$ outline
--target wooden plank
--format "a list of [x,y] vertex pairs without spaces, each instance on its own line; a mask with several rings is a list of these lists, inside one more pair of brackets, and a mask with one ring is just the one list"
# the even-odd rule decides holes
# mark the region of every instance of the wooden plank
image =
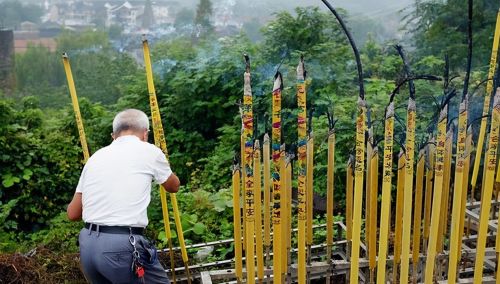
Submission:
[[203,271],[205,272],[201,272],[201,283],[204,284],[212,284],[212,281],[210,273],[207,271]]

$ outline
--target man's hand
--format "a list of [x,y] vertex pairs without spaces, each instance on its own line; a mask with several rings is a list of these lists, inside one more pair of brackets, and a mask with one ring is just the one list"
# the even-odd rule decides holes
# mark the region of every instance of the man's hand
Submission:
[[180,182],[177,176],[173,173],[169,176],[169,177],[162,185],[164,189],[168,192],[172,193],[176,193],[178,191],[180,184]]
[[76,192],[72,200],[68,206],[67,211],[67,215],[69,220],[73,221],[77,221],[81,220],[82,216],[82,193],[78,192]]

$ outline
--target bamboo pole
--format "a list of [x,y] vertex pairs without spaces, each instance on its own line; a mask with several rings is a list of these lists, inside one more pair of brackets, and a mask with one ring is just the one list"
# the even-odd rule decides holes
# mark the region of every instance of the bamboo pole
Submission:
[[495,29],[493,41],[492,51],[490,60],[488,78],[485,97],[484,100],[482,116],[480,130],[476,150],[475,159],[471,183],[473,193],[476,186],[477,179],[480,165],[483,149],[484,140],[486,131],[486,127],[488,119],[486,116],[489,114],[490,102],[492,94],[494,81],[493,81],[495,73],[497,61],[497,56],[500,39],[500,9],[498,10]]
[[426,147],[426,163],[428,166],[426,169],[426,187],[424,207],[423,237],[424,251],[422,252],[426,253],[428,244],[430,230],[432,198],[433,188],[434,171],[435,153],[436,148],[434,143],[435,143],[434,138],[431,138],[428,143]]
[[306,238],[307,206],[308,202],[307,197],[307,188],[306,184],[307,178],[306,172],[307,168],[307,109],[306,102],[305,73],[303,61],[302,57],[297,68],[297,105],[299,110],[298,115],[298,159],[297,163],[298,171],[298,234],[298,284],[305,284],[307,276],[306,260]]
[[307,153],[306,157],[307,161],[306,173],[307,177],[306,180],[307,188],[306,186],[307,194],[306,192],[307,206],[306,212],[307,216],[307,227],[306,232],[307,236],[306,240],[307,256],[307,264],[310,265],[311,261],[311,247],[313,243],[313,204],[314,196],[313,177],[314,167],[313,169],[314,155],[314,137],[312,131],[309,135],[307,143]]
[[254,237],[255,229],[255,218],[254,177],[253,160],[254,156],[253,133],[253,102],[251,86],[251,79],[249,58],[245,54],[246,70],[244,74],[243,118],[243,123],[244,129],[243,134],[244,138],[245,152],[243,164],[245,170],[244,183],[245,214],[246,218],[245,222],[246,226],[246,249],[245,251],[246,261],[247,283],[251,284],[255,283],[255,241]]
[[240,194],[241,172],[238,164],[233,167],[232,179],[233,199],[233,209],[234,235],[235,265],[235,271],[237,283],[242,283],[243,276],[242,271],[242,245],[241,238],[242,240],[241,224],[241,211]]
[[415,207],[413,229],[413,248],[412,252],[413,276],[413,283],[417,283],[418,268],[420,251],[421,236],[422,214],[422,199],[424,179],[425,161],[425,155],[424,150],[420,150],[418,158],[416,176],[415,201]]
[[282,240],[281,223],[281,204],[280,200],[281,188],[280,178],[281,170],[280,156],[281,134],[281,100],[282,80],[281,73],[277,72],[275,77],[272,96],[272,152],[273,170],[272,174],[273,184],[273,210],[272,214],[273,228],[273,265],[274,283],[280,284],[282,283],[281,260],[281,245]]
[[[326,255],[327,262],[330,262],[332,254],[333,238],[333,233],[334,211],[334,168],[335,160],[334,162],[335,154],[335,133],[331,130],[328,136],[328,150],[327,173],[327,210],[326,214],[327,220],[327,228],[326,226],[327,233],[327,237],[326,241],[327,245],[327,257]],[[327,277],[329,278],[329,274]]]
[[402,240],[401,263],[400,283],[408,283],[409,265],[411,242],[411,228],[413,200],[412,199],[413,191],[414,163],[415,137],[416,111],[416,106],[414,98],[410,98],[408,104],[406,139],[406,163],[405,174],[404,197],[403,217],[402,228]]
[[452,214],[451,215],[451,232],[449,248],[450,252],[448,266],[448,283],[455,283],[457,275],[458,255],[461,250],[461,242],[462,236],[460,233],[460,223],[461,211],[463,191],[467,189],[463,187],[464,164],[467,132],[466,134],[467,126],[467,100],[465,100],[460,104],[459,111],[458,134],[457,140],[455,170]]
[[371,172],[370,177],[370,206],[369,215],[366,217],[370,219],[369,225],[370,229],[369,248],[370,246],[369,255],[370,282],[375,284],[375,273],[377,250],[377,217],[378,181],[378,147],[375,145],[372,150],[372,157],[370,161]]
[[259,140],[256,140],[254,146],[254,187],[255,195],[254,193],[255,214],[255,233],[257,265],[257,275],[258,283],[263,283],[264,275],[264,262],[263,247],[262,224],[262,208],[261,204],[262,202],[261,198],[262,194],[261,185],[262,181],[261,176],[261,153]]
[[63,60],[63,63],[67,80],[68,86],[70,93],[72,104],[75,116],[76,123],[79,135],[81,145],[83,153],[84,159],[83,163],[86,163],[90,156],[88,148],[87,141],[85,133],[82,119],[79,106],[76,90],[73,78],[71,69],[68,55],[64,52],[62,56]]
[[478,237],[476,249],[476,256],[474,274],[474,283],[480,283],[482,280],[484,256],[489,219],[495,171],[496,167],[499,127],[500,127],[500,88],[498,88],[494,97],[493,103],[493,107],[489,141],[487,152],[487,157],[485,169],[486,173],[485,183],[483,187],[484,191],[481,200],[481,208],[479,226]]
[[390,229],[391,199],[392,177],[392,165],[394,125],[394,103],[390,102],[387,108],[385,118],[384,146],[382,192],[382,199],[380,216],[380,231],[378,257],[377,284],[386,284],[386,262],[388,250],[388,237]]
[[265,264],[268,269],[270,267],[269,262],[271,242],[270,234],[271,208],[271,202],[270,198],[271,190],[270,165],[270,145],[269,136],[267,133],[264,135],[263,150],[263,173],[264,179],[263,184],[264,190],[264,208],[263,212],[264,216],[264,235],[265,259]]
[[359,268],[361,225],[361,215],[363,202],[362,198],[363,184],[364,178],[365,132],[366,103],[363,97],[358,97],[358,115],[356,121],[356,144],[355,167],[354,200],[353,217],[352,242],[350,276],[350,284],[358,283],[359,279]]
[[425,272],[425,283],[428,284],[433,283],[434,279],[433,278],[435,265],[437,246],[438,232],[440,220],[439,219],[441,211],[443,178],[444,158],[445,147],[448,106],[446,105],[441,111],[439,116],[438,125],[437,142],[436,151],[434,187],[434,192],[432,204],[432,211],[430,232],[429,239],[429,244],[427,250],[427,254]]
[[[245,194],[246,187],[245,183],[246,169],[244,165],[245,157],[245,137],[244,130],[245,128],[243,123],[244,121],[243,106],[241,106],[240,109],[240,113],[242,125],[241,129],[240,142],[240,160],[242,165],[241,170],[242,176],[241,183],[242,181],[240,194],[243,201],[242,206],[243,211],[242,218],[242,231],[243,229],[242,240],[243,244],[247,244],[246,235],[246,216],[245,211],[246,213]],[[246,251],[246,245],[243,245],[242,248],[243,251]]]
[[393,283],[397,283],[398,275],[398,268],[400,264],[401,260],[402,231],[402,220],[404,200],[405,196],[404,187],[406,175],[405,176],[406,164],[405,156],[403,150],[401,148],[399,155],[398,161],[397,176],[397,182],[396,186],[397,190],[396,201],[396,210],[394,218],[395,233],[394,242],[394,251],[393,274]]
[[[143,39],[143,44],[144,58],[147,82],[152,120],[152,124],[155,143],[164,153],[168,160],[168,153],[167,146],[157,99],[154,85],[152,67],[148,42],[146,39]],[[181,254],[184,264],[188,283],[191,284],[191,277],[189,267],[189,260],[186,249],[180,216],[176,195],[175,193],[170,193],[175,225],[176,225],[177,235],[181,249]],[[166,201],[166,194],[163,195],[160,189],[160,197],[163,199],[162,204],[162,210],[167,211],[168,209]],[[164,219],[165,227],[169,226],[170,222]],[[168,216],[165,211],[162,216]],[[170,228],[166,228],[166,231],[170,231]],[[173,257],[171,256],[171,262]]]

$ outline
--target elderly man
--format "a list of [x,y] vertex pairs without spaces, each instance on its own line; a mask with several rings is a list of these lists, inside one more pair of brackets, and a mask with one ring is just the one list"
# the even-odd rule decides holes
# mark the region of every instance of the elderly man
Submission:
[[150,200],[152,181],[162,185],[168,192],[177,193],[180,182],[176,175],[172,172],[164,154],[160,149],[148,142],[149,120],[144,112],[134,109],[127,109],[117,114],[113,121],[113,141],[110,145],[99,150],[90,157],[83,170],[74,197],[67,209],[68,219],[73,220],[83,219],[85,226],[81,231],[79,237],[81,263],[86,279],[92,283],[169,283],[168,278],[156,255],[156,247],[142,235],[148,223],[147,210]]

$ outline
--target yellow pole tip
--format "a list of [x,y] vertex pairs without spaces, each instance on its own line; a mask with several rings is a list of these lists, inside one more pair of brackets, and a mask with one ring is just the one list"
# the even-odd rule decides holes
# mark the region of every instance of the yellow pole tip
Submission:
[[63,58],[67,59],[68,57],[67,53],[65,52],[63,52],[62,55]]
[[143,43],[147,43],[148,42],[146,36],[146,34],[142,34],[142,41]]

